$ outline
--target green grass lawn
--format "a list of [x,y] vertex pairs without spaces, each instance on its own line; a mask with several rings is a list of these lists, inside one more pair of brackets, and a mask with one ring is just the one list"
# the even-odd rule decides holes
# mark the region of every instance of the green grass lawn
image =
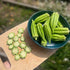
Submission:
[[70,43],[68,43],[63,47],[61,48],[53,55],[47,60],[43,63],[42,62],[41,67],[45,70],[70,70]]
[[0,33],[4,31],[1,31],[2,30],[6,30],[19,24],[29,19],[32,14],[36,12],[35,11],[31,9],[23,8],[25,7],[22,8],[17,6],[13,6],[8,4],[3,4],[1,1],[0,4],[0,28],[1,26],[0,31]]
[[[0,3],[0,33],[1,33],[8,29],[13,27],[21,23],[22,22],[23,22],[29,19],[32,14],[36,12],[37,11],[31,10],[33,9],[22,8],[17,6],[13,6],[8,4],[3,4],[1,1]],[[70,44],[68,43],[63,47],[61,48],[53,55],[47,60],[43,63],[41,65],[42,69],[45,70],[70,70],[69,67],[70,69]],[[70,19],[68,17],[64,17],[68,20],[69,23]]]

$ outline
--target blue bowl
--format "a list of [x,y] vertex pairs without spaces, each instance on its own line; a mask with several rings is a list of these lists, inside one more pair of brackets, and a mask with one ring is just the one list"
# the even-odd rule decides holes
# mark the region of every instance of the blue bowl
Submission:
[[[36,17],[37,18],[40,14],[41,15],[45,13],[47,13],[51,15],[53,12],[51,11],[40,11],[38,12],[37,12],[30,17],[28,24],[28,32],[30,37],[35,43],[41,47],[49,49],[55,49],[59,48],[63,46],[67,43],[70,38],[70,33],[66,36],[66,38],[67,36],[66,41],[60,42],[53,42],[52,40],[51,44],[47,43],[47,47],[46,45],[45,47],[40,44],[40,42],[33,39],[31,33],[31,26],[32,18],[34,21]],[[62,24],[64,26],[69,28],[70,29],[69,23],[60,15],[59,20]]]

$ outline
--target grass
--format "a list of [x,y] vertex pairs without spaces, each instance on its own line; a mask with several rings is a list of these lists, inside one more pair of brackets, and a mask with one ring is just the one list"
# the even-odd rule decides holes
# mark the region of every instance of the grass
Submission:
[[13,27],[21,23],[22,22],[23,22],[29,19],[30,17],[35,11],[31,9],[22,8],[17,6],[12,6],[14,5],[0,3],[1,5],[0,10],[1,8],[0,13],[0,26],[2,29],[3,30],[7,29],[8,27],[8,29]]
[[[21,23],[22,22],[23,22],[29,19],[29,18],[32,14],[36,12],[37,11],[31,10],[33,9],[22,8],[17,6],[13,6],[8,4],[3,4],[1,1],[0,4],[0,33],[4,32],[5,30],[13,27]],[[68,70],[69,69],[70,70],[70,45],[68,42],[64,47],[60,48],[55,54],[50,57],[50,58],[40,65],[43,70]],[[69,18],[65,16],[65,17],[68,21],[70,24],[70,18]]]
[[60,48],[56,53],[43,63],[42,62],[41,67],[45,70],[68,70],[68,69],[70,66],[70,43],[67,43],[64,47]]

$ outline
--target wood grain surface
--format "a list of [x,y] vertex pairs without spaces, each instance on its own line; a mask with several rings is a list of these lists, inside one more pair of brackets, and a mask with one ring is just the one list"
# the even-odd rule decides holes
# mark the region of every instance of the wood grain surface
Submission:
[[[28,33],[27,28],[28,21],[24,22],[20,24],[9,30],[1,35],[0,36],[0,47],[2,47],[3,48],[5,52],[8,57],[11,64],[11,69],[9,70],[32,70],[42,63],[44,61],[47,59],[49,58],[47,57],[49,57],[54,53],[55,53],[57,49],[55,50],[50,50],[42,48],[35,44],[30,38]],[[27,45],[31,47],[32,48],[32,52],[26,55],[28,56],[24,59],[21,59],[17,61],[14,60],[14,56],[12,55],[10,50],[8,49],[8,45],[6,43],[8,39],[8,34],[11,32],[13,32],[17,34],[17,30],[20,28],[23,28],[24,30],[24,36],[26,40],[25,40]]]

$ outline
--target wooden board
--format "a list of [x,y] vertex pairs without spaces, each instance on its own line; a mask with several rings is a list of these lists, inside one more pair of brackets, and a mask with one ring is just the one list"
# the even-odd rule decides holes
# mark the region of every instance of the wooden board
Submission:
[[[19,25],[9,30],[1,35],[0,36],[0,47],[2,47],[7,55],[11,64],[11,69],[9,70],[33,70],[35,68],[49,57],[54,53],[57,51],[55,50],[50,50],[42,48],[37,45],[33,42],[29,36],[27,29],[27,27],[28,21],[27,21],[23,23],[22,23]],[[8,50],[8,44],[7,46],[6,42],[8,39],[8,34],[11,32],[17,33],[17,30],[20,28],[24,28],[24,35],[26,39],[26,44],[32,48],[32,52],[29,54],[26,55],[28,56],[24,59],[20,59],[19,61],[15,61],[14,58],[14,56],[12,55],[10,50]]]

